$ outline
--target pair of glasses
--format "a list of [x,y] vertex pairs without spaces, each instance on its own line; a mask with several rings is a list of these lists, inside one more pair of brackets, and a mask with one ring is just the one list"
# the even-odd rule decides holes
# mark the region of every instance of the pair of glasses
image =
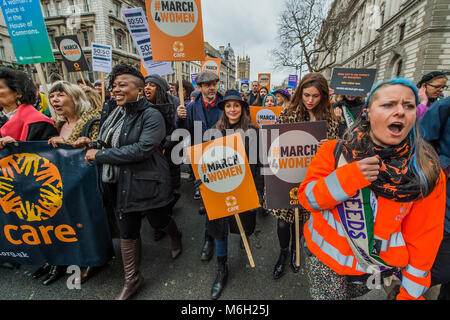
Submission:
[[431,87],[435,88],[439,90],[440,89],[447,90],[448,88],[448,86],[447,85],[443,86],[436,86],[428,83],[425,85],[433,86]]

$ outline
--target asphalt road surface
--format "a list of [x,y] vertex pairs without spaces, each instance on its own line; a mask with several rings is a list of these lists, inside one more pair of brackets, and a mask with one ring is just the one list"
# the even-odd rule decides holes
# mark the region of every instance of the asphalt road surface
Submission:
[[[181,190],[182,196],[174,208],[174,217],[183,234],[183,252],[176,260],[172,260],[169,253],[170,239],[166,236],[158,242],[153,240],[153,230],[145,219],[141,231],[143,246],[141,271],[145,279],[144,285],[134,297],[135,300],[210,300],[210,290],[216,275],[217,265],[215,256],[210,262],[202,262],[199,258],[204,236],[205,217],[198,214],[199,201],[193,199],[193,185],[185,179],[187,174],[183,173]],[[220,299],[225,300],[309,300],[307,279],[303,268],[299,273],[295,273],[287,266],[285,275],[276,281],[272,277],[272,271],[279,254],[279,246],[276,231],[276,219],[272,216],[257,216],[256,231],[248,239],[256,268],[251,268],[245,250],[239,247],[240,235],[231,234],[229,238],[228,262],[229,272],[228,283]],[[67,285],[68,275],[48,286],[42,285],[42,279],[35,280],[28,275],[38,267],[24,265],[14,270],[0,268],[0,300],[111,300],[120,292],[123,282],[123,272],[118,241],[114,240],[114,245],[117,258],[110,261],[105,269],[82,285],[80,289],[69,289]],[[374,290],[359,299],[363,300],[383,300],[386,296],[384,290]]]

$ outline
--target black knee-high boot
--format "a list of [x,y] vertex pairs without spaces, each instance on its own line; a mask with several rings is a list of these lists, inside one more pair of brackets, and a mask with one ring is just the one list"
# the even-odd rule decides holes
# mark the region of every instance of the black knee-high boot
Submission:
[[223,256],[225,257],[217,257],[218,265],[218,272],[215,280],[212,287],[211,292],[211,297],[214,301],[215,300],[219,298],[226,284],[228,276],[228,268],[226,263],[227,261],[227,256]]

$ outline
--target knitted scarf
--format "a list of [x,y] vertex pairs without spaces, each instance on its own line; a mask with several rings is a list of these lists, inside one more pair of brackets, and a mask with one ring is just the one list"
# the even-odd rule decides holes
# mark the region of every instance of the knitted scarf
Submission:
[[357,129],[352,133],[356,135],[356,139],[351,141],[344,141],[342,145],[342,151],[345,158],[349,163],[377,155],[380,155],[380,166],[378,178],[370,185],[370,189],[378,196],[393,200],[400,202],[408,202],[416,200],[421,196],[421,192],[417,177],[410,167],[410,162],[412,161],[411,142],[409,136],[398,145],[386,148],[376,145],[367,135]]

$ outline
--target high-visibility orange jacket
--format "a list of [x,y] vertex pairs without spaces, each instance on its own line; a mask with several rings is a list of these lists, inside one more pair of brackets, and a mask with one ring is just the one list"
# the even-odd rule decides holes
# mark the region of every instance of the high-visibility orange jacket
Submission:
[[[424,199],[408,203],[402,203],[380,197],[377,198],[377,212],[374,227],[374,236],[382,241],[380,257],[389,265],[402,268],[402,283],[397,299],[423,299],[422,295],[429,288],[431,279],[430,270],[433,264],[443,237],[443,230],[445,210],[445,176],[441,170],[439,182],[432,193]],[[369,186],[370,182],[366,180],[355,162],[344,165],[336,169],[334,151],[338,140],[331,140],[324,144],[319,150],[309,166],[304,180],[300,185],[298,196],[300,204],[312,214],[310,218],[304,225],[304,235],[308,249],[325,264],[340,275],[359,275],[363,274],[347,240],[342,232],[342,226],[336,206],[354,196],[359,189]]]

